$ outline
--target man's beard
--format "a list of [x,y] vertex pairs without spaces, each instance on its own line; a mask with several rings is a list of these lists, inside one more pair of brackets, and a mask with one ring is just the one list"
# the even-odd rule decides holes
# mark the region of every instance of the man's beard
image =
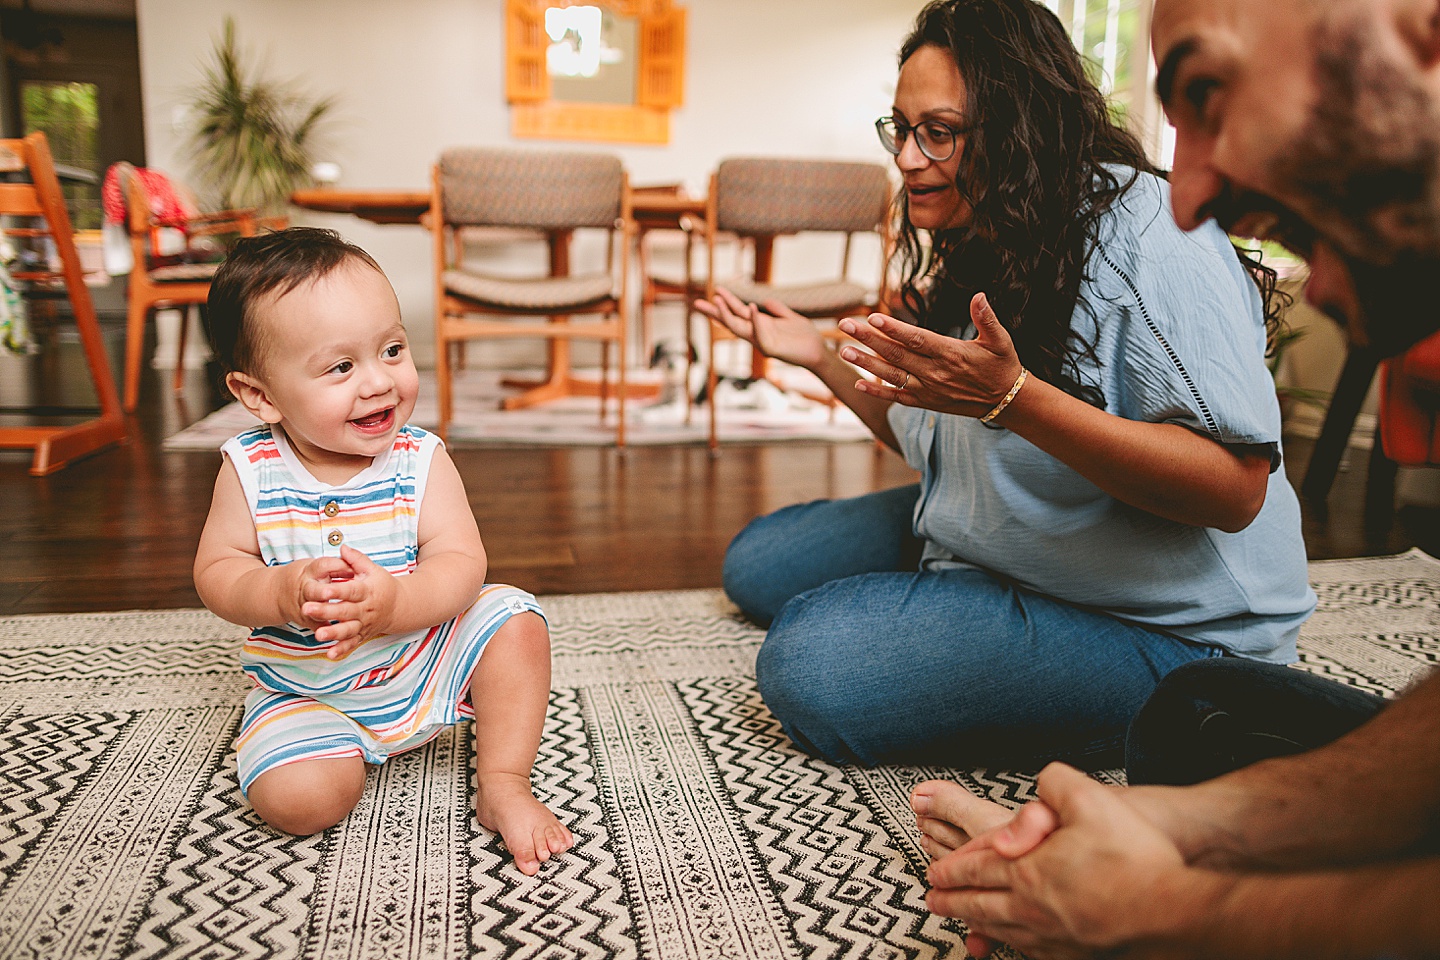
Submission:
[[1394,355],[1440,328],[1440,110],[1404,63],[1386,53],[1373,20],[1359,16],[1322,22],[1315,30],[1317,99],[1315,109],[1286,156],[1275,165],[1274,180],[1293,184],[1295,194],[1307,200],[1306,223],[1281,206],[1279,237],[1302,254],[1320,235],[1340,252],[1349,269],[1370,345],[1383,355]]
[[1293,184],[1295,193],[1307,199],[1306,218],[1341,251],[1354,260],[1384,265],[1418,257],[1440,257],[1440,110],[1406,65],[1387,54],[1372,19],[1356,16],[1343,21],[1334,19],[1320,23],[1315,30],[1317,104],[1299,136],[1275,166],[1274,180]]

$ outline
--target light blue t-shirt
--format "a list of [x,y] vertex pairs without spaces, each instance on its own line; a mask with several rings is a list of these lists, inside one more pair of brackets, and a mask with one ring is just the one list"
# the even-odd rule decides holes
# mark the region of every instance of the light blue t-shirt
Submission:
[[[1282,470],[1272,469],[1264,506],[1250,525],[1236,534],[1166,520],[1116,500],[1061,462],[1015,434],[968,418],[893,405],[888,417],[907,462],[923,474],[913,527],[926,542],[924,565],[968,564],[990,570],[1028,589],[1243,656],[1281,663],[1295,660],[1298,630],[1316,606],[1309,584],[1298,501]],[[1171,217],[1168,183],[1143,173],[1106,216],[1083,283],[1072,324],[1094,347],[1096,362],[1081,362],[1081,376],[1100,387],[1109,413],[1132,420],[1181,424],[1221,443],[1272,445],[1277,466],[1282,421],[1273,383],[1264,362],[1265,338],[1260,295],[1222,230],[1212,222],[1188,234]]]

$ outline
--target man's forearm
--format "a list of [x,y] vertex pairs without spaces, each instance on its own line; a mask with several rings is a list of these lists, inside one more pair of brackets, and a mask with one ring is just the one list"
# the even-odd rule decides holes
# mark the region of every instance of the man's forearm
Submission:
[[1406,854],[1435,837],[1440,805],[1440,675],[1432,675],[1363,726],[1332,744],[1295,756],[1264,761],[1193,787],[1171,788],[1138,787],[1128,792],[1131,803],[1172,837],[1190,862],[1201,865],[1297,869],[1369,862]]
[[1183,908],[1156,911],[1181,918],[1179,925],[1159,932],[1153,939],[1134,945],[1125,955],[1160,960],[1304,960],[1432,957],[1440,955],[1440,910],[1435,909],[1436,890],[1440,888],[1440,859],[1422,859],[1352,868],[1342,871],[1288,874],[1252,873],[1239,876],[1193,869],[1178,888],[1157,892],[1158,905],[1168,900]]

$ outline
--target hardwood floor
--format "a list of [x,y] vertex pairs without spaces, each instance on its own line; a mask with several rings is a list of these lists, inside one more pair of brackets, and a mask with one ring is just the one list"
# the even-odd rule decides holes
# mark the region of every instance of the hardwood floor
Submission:
[[[498,449],[457,448],[453,451],[486,542],[492,580],[511,582],[540,594],[718,587],[724,548],[751,517],[803,499],[848,496],[912,481],[915,476],[898,457],[869,443],[833,444],[726,445],[717,459],[699,447],[632,447],[624,454],[604,448]],[[177,403],[153,373],[146,376],[131,443],[78,462],[47,478],[28,477],[28,453],[0,452],[0,614],[197,606],[190,566],[220,461],[217,453],[161,451],[162,438],[214,408],[201,375],[189,377],[186,403]]]
[[[868,444],[729,444],[713,460],[703,447],[634,447],[623,455],[610,448],[459,449],[454,452],[490,554],[491,580],[514,583],[540,594],[719,586],[722,555],[731,537],[754,515],[809,498],[847,496],[913,481],[914,474],[895,455]],[[218,454],[162,451],[163,437],[206,413],[218,399],[208,395],[202,375],[191,375],[185,402],[178,402],[151,372],[145,381],[130,444],[83,460],[47,478],[28,477],[28,453],[0,452],[0,614],[198,606],[189,571],[219,461]],[[1351,450],[1352,466],[1339,475],[1325,510],[1305,506],[1305,537],[1312,559],[1397,552],[1416,545],[1440,555],[1440,508],[1401,508],[1388,530],[1366,535],[1361,518],[1365,454]],[[1310,452],[1307,440],[1287,445],[1287,471],[1297,485]],[[84,377],[80,367],[59,363],[62,378]]]

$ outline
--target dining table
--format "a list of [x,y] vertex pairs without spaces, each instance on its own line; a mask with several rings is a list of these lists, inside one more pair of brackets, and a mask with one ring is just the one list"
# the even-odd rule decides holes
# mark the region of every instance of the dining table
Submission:
[[378,224],[421,224],[432,203],[429,190],[404,190],[388,189],[368,190],[325,188],[312,188],[294,191],[289,199],[294,206],[317,211],[350,214]]

